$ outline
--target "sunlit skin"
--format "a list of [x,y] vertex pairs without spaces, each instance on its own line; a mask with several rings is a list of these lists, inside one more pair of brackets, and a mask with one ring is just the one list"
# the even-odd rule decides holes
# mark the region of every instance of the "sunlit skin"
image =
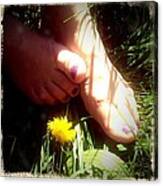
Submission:
[[[53,37],[72,50],[82,56],[87,66],[87,79],[81,85],[81,96],[84,102],[85,106],[88,111],[95,119],[100,124],[107,136],[118,142],[123,143],[129,143],[134,141],[138,131],[139,123],[139,119],[134,96],[133,91],[117,70],[112,64],[108,57],[106,56],[105,51],[97,30],[93,30],[94,26],[91,21],[91,16],[87,15],[83,21],[83,18],[87,9],[85,4],[80,4],[76,5],[56,6],[46,7],[44,10],[44,16],[42,28],[43,30],[50,29],[50,36]],[[94,34],[94,33],[96,33],[96,39]],[[66,33],[65,30],[69,30]]]
[[60,102],[64,103],[69,101],[71,97],[75,97],[79,92],[79,84],[85,79],[86,73],[86,67],[85,63],[81,57],[75,53],[72,52],[64,46],[54,40],[33,32],[16,19],[10,16],[6,16],[4,20],[4,49],[5,65],[10,74],[18,87],[28,96],[36,103],[42,105],[53,105]]

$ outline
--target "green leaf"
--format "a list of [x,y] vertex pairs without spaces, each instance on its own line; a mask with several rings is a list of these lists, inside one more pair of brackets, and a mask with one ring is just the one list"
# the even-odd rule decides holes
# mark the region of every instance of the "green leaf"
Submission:
[[122,144],[117,144],[117,149],[121,152],[123,152],[127,150],[127,148]]
[[83,160],[85,164],[85,165],[89,167],[91,165],[97,167],[101,169],[110,170],[108,171],[112,170],[117,169],[123,162],[119,157],[112,153],[106,150],[98,150],[94,149],[92,150],[88,150],[84,152],[84,160]]
[[[119,157],[112,153],[106,150],[92,149],[90,150],[86,150],[83,154],[83,163],[85,168],[88,169],[94,167],[95,167],[103,171],[111,171],[119,169],[124,163]],[[68,173],[71,174],[72,170],[72,157],[70,157],[67,162],[67,166],[70,172]]]

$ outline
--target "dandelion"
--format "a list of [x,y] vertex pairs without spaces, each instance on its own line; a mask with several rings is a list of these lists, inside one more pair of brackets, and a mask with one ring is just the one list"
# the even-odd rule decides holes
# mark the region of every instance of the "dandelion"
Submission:
[[68,121],[67,117],[62,117],[58,118],[53,118],[53,120],[49,121],[47,124],[47,130],[51,135],[54,138],[59,142],[62,144],[66,143],[71,142],[75,139],[76,133],[77,132],[73,129],[72,128],[72,122]]

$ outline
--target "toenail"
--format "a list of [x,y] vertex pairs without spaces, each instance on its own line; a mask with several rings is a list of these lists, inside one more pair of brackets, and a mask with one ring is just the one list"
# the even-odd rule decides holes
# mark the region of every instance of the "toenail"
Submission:
[[78,66],[76,66],[76,65],[72,67],[70,71],[71,76],[74,80],[75,79],[77,74]]
[[80,90],[79,91],[79,87],[77,87],[73,89],[71,93],[73,97],[77,96],[78,95]]
[[123,127],[122,130],[125,134],[127,134],[131,132],[131,130],[127,127]]

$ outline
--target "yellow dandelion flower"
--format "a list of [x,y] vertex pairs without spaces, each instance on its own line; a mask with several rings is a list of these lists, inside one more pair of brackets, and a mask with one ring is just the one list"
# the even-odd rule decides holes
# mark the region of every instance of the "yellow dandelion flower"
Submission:
[[76,135],[76,131],[73,129],[72,128],[72,122],[69,122],[67,118],[68,117],[62,117],[58,118],[53,118],[53,120],[48,122],[47,125],[47,130],[51,135],[54,138],[62,144],[69,142],[71,142],[75,139]]

